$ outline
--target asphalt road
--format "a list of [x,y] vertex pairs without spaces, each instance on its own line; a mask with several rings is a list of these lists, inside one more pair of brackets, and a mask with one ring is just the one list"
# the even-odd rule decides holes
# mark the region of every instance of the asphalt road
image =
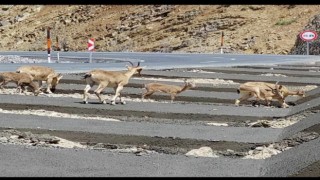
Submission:
[[[142,156],[138,156],[132,153],[119,153],[108,151],[63,149],[28,147],[20,145],[0,144],[0,176],[9,177],[38,177],[42,176],[49,177],[75,176],[80,177],[106,176],[111,177],[206,177],[285,177],[312,163],[320,160],[319,138],[305,143],[264,160],[245,159],[224,157],[214,158],[197,158],[180,155],[172,155],[155,153]],[[173,137],[191,139],[200,139],[214,141],[226,141],[255,143],[272,142],[281,140],[318,123],[319,113],[307,117],[302,121],[282,129],[239,127],[194,126],[179,124],[166,124],[131,122],[109,122],[90,119],[86,120],[69,118],[42,117],[30,115],[1,114],[0,127],[29,128],[60,130],[112,134],[122,134],[148,136]],[[25,104],[26,108],[30,105],[47,106],[78,109],[82,108],[108,112],[112,111],[172,114],[195,114],[195,116],[202,114],[209,117],[217,117],[224,115],[262,117],[283,117],[307,110],[320,105],[320,98],[315,98],[296,106],[285,109],[269,108],[238,107],[221,105],[189,104],[175,103],[168,105],[159,103],[137,102],[130,102],[126,105],[116,105],[116,106],[97,104],[95,100],[90,100],[91,104],[81,104],[81,99],[67,98],[55,98],[27,96],[0,95],[1,104]],[[94,68],[104,68],[112,70],[124,69],[124,64],[115,61],[125,60],[142,61],[142,65],[147,65],[147,71],[153,69],[161,69],[183,67],[212,67],[242,65],[256,65],[302,62],[312,62],[320,58],[316,56],[286,56],[260,55],[248,56],[244,55],[182,54],[133,53],[94,53],[93,57],[113,61],[106,63],[49,63],[44,65],[54,67],[58,72],[67,73],[82,72]],[[318,85],[319,81],[315,78],[310,77],[296,78],[278,78],[283,81],[292,82],[299,81],[306,84],[313,83]],[[76,60],[86,60],[87,53],[60,53],[61,58]],[[261,78],[254,75],[241,76],[235,75],[196,75],[196,77],[209,76],[213,78],[219,77],[239,79],[247,79]],[[42,52],[15,52],[16,55],[20,53],[26,56],[45,58],[47,56]],[[13,71],[22,64],[1,64],[0,71]],[[190,77],[190,73],[176,73]],[[161,75],[161,72],[154,72],[153,75]],[[261,80],[268,80],[264,76]],[[176,76],[170,72],[169,75]]]
[[[88,61],[90,52],[59,52],[59,63],[56,63],[57,57],[57,52],[51,52],[51,63],[41,63],[39,64],[52,67],[58,71],[64,73],[81,72],[96,68],[104,68],[110,70],[123,70],[125,65],[124,63],[119,63],[119,62],[131,60],[134,63],[141,62],[141,66],[146,66],[146,69],[159,69],[176,68],[199,67],[223,67],[245,65],[269,65],[289,63],[310,63],[320,60],[320,56],[292,55],[252,55],[230,54],[211,54],[181,53],[177,54],[171,53],[146,53],[120,52],[94,52],[92,55],[92,63],[83,63]],[[47,52],[18,52],[12,51],[10,52],[0,52],[0,55],[13,55],[34,58],[38,58],[42,60],[47,60]],[[13,71],[23,64],[17,63],[11,64],[2,64],[0,67],[0,71]],[[99,60],[102,60],[106,63],[93,63]],[[72,61],[72,64],[66,63]]]
[[[284,177],[297,171],[311,163],[320,160],[319,139],[305,143],[295,148],[285,151],[278,155],[271,157],[266,160],[244,159],[236,159],[220,157],[218,158],[200,158],[188,157],[181,155],[175,155],[174,159],[172,155],[158,154],[150,154],[147,156],[139,156],[129,153],[124,153],[104,152],[88,150],[56,149],[51,149],[27,147],[16,145],[6,145],[0,144],[1,160],[0,168],[1,176],[6,177],[97,177],[101,176],[108,177]],[[32,166],[28,165],[32,162]]]

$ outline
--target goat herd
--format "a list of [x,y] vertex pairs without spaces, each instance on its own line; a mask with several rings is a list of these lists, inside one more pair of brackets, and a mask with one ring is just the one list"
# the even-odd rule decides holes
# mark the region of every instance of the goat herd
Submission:
[[[22,93],[25,89],[25,87],[29,87],[36,97],[40,92],[41,94],[42,81],[46,81],[47,86],[45,92],[48,93],[53,93],[55,90],[57,85],[63,76],[62,74],[54,72],[56,71],[50,67],[25,65],[20,67],[14,72],[4,72],[0,73],[0,88],[3,89],[6,84],[10,82],[16,83],[17,87],[17,92]],[[111,105],[116,105],[115,101],[119,96],[120,103],[125,104],[127,103],[121,99],[120,93],[124,87],[124,86],[128,84],[130,78],[135,74],[141,76],[141,72],[144,67],[140,67],[140,61],[136,66],[130,61],[131,66],[126,65],[127,71],[123,72],[109,71],[97,69],[87,72],[84,76],[86,83],[83,96],[83,101],[86,105],[89,94],[88,91],[95,85],[99,85],[94,92],[101,103],[106,104],[106,100],[102,98],[101,93],[105,88],[110,87],[114,88],[115,94],[111,100]],[[239,105],[240,102],[248,99],[254,97],[256,101],[264,100],[269,107],[271,99],[278,100],[282,107],[285,108],[289,106],[285,103],[285,98],[290,95],[297,95],[303,97],[305,96],[305,92],[301,90],[295,91],[291,91],[284,86],[277,83],[274,84],[265,82],[247,82],[240,85],[237,91],[241,96],[240,98],[235,100],[235,105]],[[193,81],[189,82],[185,79],[185,85],[181,87],[179,86],[160,83],[153,83],[145,84],[145,90],[147,91],[142,94],[142,98],[149,98],[153,93],[158,92],[166,93],[171,95],[171,103],[178,94],[188,89],[196,87]]]

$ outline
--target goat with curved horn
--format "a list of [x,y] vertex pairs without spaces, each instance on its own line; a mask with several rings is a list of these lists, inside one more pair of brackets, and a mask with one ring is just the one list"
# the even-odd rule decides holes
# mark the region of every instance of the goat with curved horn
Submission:
[[97,89],[94,91],[96,95],[101,103],[106,104],[106,100],[101,96],[101,92],[107,87],[111,87],[115,90],[115,94],[111,100],[111,105],[115,105],[116,98],[120,97],[120,101],[123,105],[127,103],[121,99],[120,93],[124,87],[124,86],[128,84],[129,80],[134,74],[139,74],[140,76],[140,73],[144,67],[133,66],[133,63],[131,61],[127,61],[132,64],[132,66],[126,66],[127,70],[127,71],[123,72],[117,71],[109,71],[97,69],[91,71],[85,74],[84,79],[86,80],[86,84],[87,84],[84,90],[83,100],[84,104],[88,103],[87,99],[89,94],[88,92],[94,85],[98,85]]
[[242,83],[238,89],[237,88],[238,93],[243,95],[238,99],[236,99],[235,105],[239,105],[240,101],[246,100],[252,97],[254,97],[258,100],[265,100],[268,106],[270,105],[270,100],[274,99],[278,100],[283,108],[289,107],[285,102],[285,98],[290,95],[297,95],[301,97],[305,97],[305,92],[303,91],[291,91],[283,85],[279,85],[279,81],[275,84],[263,82],[247,82],[243,84]]
[[275,88],[269,87],[272,89],[272,93],[273,93],[280,97],[281,98],[283,98],[283,95],[280,90],[282,87],[282,85],[278,85],[279,81],[278,80],[275,84]]

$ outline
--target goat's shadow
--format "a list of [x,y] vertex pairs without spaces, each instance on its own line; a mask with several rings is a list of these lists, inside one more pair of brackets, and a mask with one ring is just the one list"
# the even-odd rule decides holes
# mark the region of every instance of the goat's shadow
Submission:
[[[255,100],[251,101],[251,106],[263,106],[267,107],[268,106],[264,103],[259,101],[253,101]],[[270,106],[272,106],[276,107],[281,108],[281,106],[278,102],[274,101],[273,100],[270,104]],[[297,104],[293,102],[285,102],[290,106],[296,106]]]
[[[111,102],[106,102],[108,103],[104,104],[100,102],[88,102],[87,104],[93,104],[106,105],[112,105]],[[81,102],[75,102],[73,103],[81,104],[85,104],[82,100]],[[120,104],[123,105],[121,102],[116,102],[116,104]]]

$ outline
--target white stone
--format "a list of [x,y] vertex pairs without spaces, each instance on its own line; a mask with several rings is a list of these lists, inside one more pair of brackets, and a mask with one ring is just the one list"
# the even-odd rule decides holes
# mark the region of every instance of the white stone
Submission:
[[219,126],[228,126],[228,124],[224,123],[207,123],[208,125]]
[[0,137],[0,142],[8,142],[8,138],[4,137]]
[[202,147],[198,149],[194,149],[190,151],[185,154],[187,156],[203,157],[218,157],[218,156],[214,154],[212,149],[209,147]]

